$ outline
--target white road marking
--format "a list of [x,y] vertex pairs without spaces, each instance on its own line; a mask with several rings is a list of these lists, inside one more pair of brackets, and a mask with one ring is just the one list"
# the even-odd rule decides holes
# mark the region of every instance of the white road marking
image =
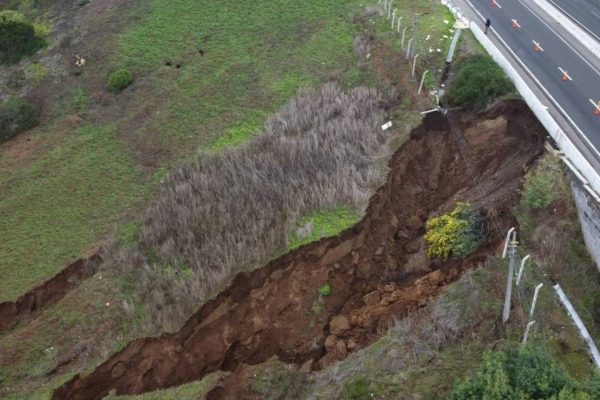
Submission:
[[[527,72],[529,76],[538,86],[567,120],[579,133],[583,140],[588,143],[588,149],[594,153],[598,157],[600,157],[600,152],[590,141],[579,127],[565,111],[559,103],[554,98],[525,64],[517,55],[500,35],[496,32],[495,28],[491,28],[496,37],[502,42],[505,47],[512,55],[526,72]],[[470,0],[465,0],[470,6],[479,16],[484,21],[486,20],[476,7],[474,7]]]
[[564,79],[566,76],[567,80],[572,81],[573,79],[569,76],[567,71],[564,70],[560,67],[557,68],[560,70],[563,75],[563,80],[566,80]]
[[[587,31],[586,33],[593,36],[596,40],[600,40],[600,37],[595,33],[590,30],[586,25],[582,23],[571,14],[568,12],[555,1],[553,0],[548,0],[551,4],[551,6],[553,6],[559,10],[564,14],[570,18]],[[591,13],[595,15],[596,17],[600,18],[595,12],[591,11]],[[573,0],[576,2],[579,0]]]

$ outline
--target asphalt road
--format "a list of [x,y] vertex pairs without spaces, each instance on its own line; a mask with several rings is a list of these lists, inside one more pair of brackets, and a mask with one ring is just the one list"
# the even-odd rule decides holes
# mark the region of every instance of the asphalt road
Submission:
[[[600,100],[600,71],[585,59],[584,55],[574,48],[556,31],[544,22],[527,4],[527,0],[496,0],[496,6],[492,6],[491,0],[467,0],[481,17],[481,29],[485,18],[490,18],[492,25],[489,35],[497,37],[509,51],[516,62],[521,65],[571,124],[596,159],[600,161],[600,115],[594,115],[594,107],[589,99],[593,99],[596,103]],[[563,80],[562,70],[567,72],[571,80]],[[534,41],[540,44],[541,51],[534,51]],[[512,22],[514,18],[521,28],[512,28]],[[578,2],[592,2],[595,0],[578,0]],[[567,2],[575,0],[556,0]]]
[[554,5],[562,11],[566,15],[576,22],[598,40],[600,41],[600,1],[596,0],[548,0]]

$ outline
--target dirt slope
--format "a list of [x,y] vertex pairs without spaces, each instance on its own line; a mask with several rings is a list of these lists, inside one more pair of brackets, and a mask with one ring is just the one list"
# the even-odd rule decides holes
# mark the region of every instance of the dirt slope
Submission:
[[[480,189],[476,189],[445,118],[438,114],[429,115],[391,160],[388,180],[372,199],[366,215],[360,223],[337,237],[323,240],[283,256],[257,271],[238,275],[229,288],[199,310],[179,332],[135,341],[90,373],[76,376],[55,392],[53,399],[99,399],[113,389],[119,394],[145,392],[199,379],[209,372],[220,370],[233,371],[240,363],[257,364],[275,356],[286,362],[307,363],[305,368],[319,369],[345,357],[348,352],[367,345],[387,326],[390,316],[401,314],[424,303],[457,277],[464,268],[475,266],[495,244],[496,236],[490,235],[486,246],[466,261],[444,263],[427,260],[422,240],[424,221],[433,213],[448,210],[456,200],[469,201],[484,215],[495,215],[499,228],[504,229],[513,221],[508,208],[516,196],[524,165],[530,163],[542,150],[543,129],[523,103],[512,101],[498,105],[484,115],[473,116],[457,114],[453,117],[463,132],[471,165],[479,177]],[[320,301],[316,290],[326,283],[331,285],[332,295]],[[487,194],[487,203],[480,198],[481,190]]]

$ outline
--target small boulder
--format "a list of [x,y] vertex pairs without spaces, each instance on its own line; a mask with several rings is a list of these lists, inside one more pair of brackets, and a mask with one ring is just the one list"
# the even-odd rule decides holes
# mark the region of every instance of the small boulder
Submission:
[[369,293],[363,297],[363,301],[366,305],[370,305],[375,304],[380,301],[381,298],[379,293],[378,291],[374,291],[370,293]]
[[386,292],[394,292],[392,291],[396,290],[396,286],[392,283],[391,283],[383,286],[383,291]]
[[334,316],[330,322],[330,331],[333,335],[340,336],[351,328],[348,320],[345,316],[341,315],[337,315],[339,316]]
[[386,257],[386,262],[385,260],[386,266],[389,270],[394,271],[396,270],[398,265],[396,260],[393,256],[389,255],[387,256]]
[[423,222],[418,216],[414,215],[409,218],[408,218],[406,222],[406,226],[409,230],[416,231],[420,230],[423,226]]
[[350,352],[351,351],[357,348],[358,345],[354,339],[351,339],[348,341],[347,348]]
[[417,239],[407,243],[404,247],[404,249],[407,253],[411,254],[416,253],[421,249],[421,240]]
[[410,234],[407,232],[403,230],[398,230],[394,236],[396,240],[402,240],[400,239],[406,240],[410,240],[411,238]]
[[345,358],[347,354],[347,347],[344,341],[340,340],[336,343],[335,348],[335,350],[337,354],[337,356],[341,359]]
[[326,351],[330,351],[335,347],[337,340],[337,338],[333,335],[329,335],[325,340],[324,346],[325,346]]
[[310,359],[305,362],[302,365],[298,370],[299,372],[307,374],[311,372],[313,366],[314,360],[312,359]]

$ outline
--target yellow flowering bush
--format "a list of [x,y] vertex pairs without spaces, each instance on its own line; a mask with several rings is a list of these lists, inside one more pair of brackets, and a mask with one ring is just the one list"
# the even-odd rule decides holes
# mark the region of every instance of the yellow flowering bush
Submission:
[[440,257],[444,259],[451,257],[462,258],[473,252],[477,248],[480,235],[477,229],[477,218],[471,207],[468,203],[459,202],[451,212],[431,219],[427,221],[425,239],[429,246],[428,253],[431,257]]

